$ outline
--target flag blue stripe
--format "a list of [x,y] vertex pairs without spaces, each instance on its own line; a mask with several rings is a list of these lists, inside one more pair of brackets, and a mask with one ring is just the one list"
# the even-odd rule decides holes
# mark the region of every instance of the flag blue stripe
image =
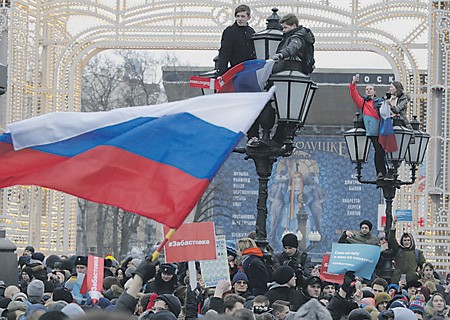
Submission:
[[[152,118],[148,117],[138,118],[119,124],[99,129],[59,142],[31,148],[32,149],[65,157],[73,157],[97,146],[113,146],[134,153],[151,160],[176,167],[193,176],[202,179],[212,179],[217,170],[242,137],[243,133],[236,133],[224,128],[212,125],[188,113],[181,113],[159,118]],[[11,143],[9,133],[1,136],[0,141]]]
[[244,70],[238,72],[232,81],[236,92],[261,92],[262,90],[259,85],[256,71],[262,68],[266,65],[266,60],[251,60],[243,62]]

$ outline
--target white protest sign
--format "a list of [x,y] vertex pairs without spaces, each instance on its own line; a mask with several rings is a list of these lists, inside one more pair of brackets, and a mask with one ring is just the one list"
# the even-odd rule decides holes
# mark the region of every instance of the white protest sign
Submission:
[[216,237],[216,260],[206,260],[200,261],[200,265],[203,279],[206,287],[215,287],[218,281],[221,280],[230,281],[229,271],[228,266],[228,262],[226,246],[226,240],[225,236],[221,235]]

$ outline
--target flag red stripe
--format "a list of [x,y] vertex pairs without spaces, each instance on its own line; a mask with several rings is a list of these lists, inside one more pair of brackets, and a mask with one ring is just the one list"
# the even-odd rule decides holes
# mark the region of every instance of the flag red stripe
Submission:
[[18,184],[23,185],[37,185],[63,191],[96,202],[114,205],[120,204],[120,208],[138,213],[174,228],[179,227],[189,212],[188,208],[194,207],[209,184],[209,180],[196,178],[172,166],[156,162],[116,147],[108,146],[100,146],[71,158],[57,156],[30,149],[25,149],[17,152],[13,150],[11,145],[6,143],[0,143],[0,156],[2,160],[2,166],[0,170],[0,188]]
[[379,142],[385,151],[386,152],[394,152],[398,150],[395,135],[387,135],[389,136],[380,135],[379,138]]

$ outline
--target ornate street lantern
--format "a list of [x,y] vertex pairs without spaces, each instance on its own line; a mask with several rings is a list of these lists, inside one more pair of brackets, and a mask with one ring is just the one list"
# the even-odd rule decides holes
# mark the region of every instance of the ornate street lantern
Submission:
[[431,136],[427,133],[419,130],[420,123],[417,119],[417,116],[413,116],[413,120],[411,121],[411,125],[413,129],[415,138],[414,144],[409,144],[405,160],[407,164],[418,165],[422,164],[426,151],[430,137]]
[[363,120],[360,113],[356,113],[356,116],[353,122],[354,124],[354,128],[347,131],[344,134],[345,139],[349,153],[351,162],[356,163],[367,162],[368,158],[369,151],[370,141],[366,135],[366,129],[365,131]]
[[255,48],[256,55],[257,59],[267,60],[270,56],[274,55],[279,44],[282,39],[283,34],[281,30],[281,26],[279,22],[280,18],[277,14],[278,9],[273,7],[272,11],[272,15],[266,19],[267,23],[267,27],[266,29],[256,33],[252,36]]
[[394,131],[395,137],[397,144],[398,150],[394,152],[386,152],[386,161],[389,163],[394,163],[399,164],[405,159],[406,153],[410,144],[411,139],[413,135],[413,131],[409,129],[402,125],[396,125],[394,120]]
[[303,127],[317,86],[310,77],[298,71],[285,70],[275,74],[270,77],[269,80],[276,88],[275,98],[276,100],[276,110],[279,122],[296,122]]

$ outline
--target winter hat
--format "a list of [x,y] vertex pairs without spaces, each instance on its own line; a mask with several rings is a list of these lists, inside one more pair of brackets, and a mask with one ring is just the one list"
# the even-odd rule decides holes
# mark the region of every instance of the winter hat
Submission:
[[17,311],[17,310],[26,311],[27,308],[25,303],[20,301],[11,301],[8,305],[6,309],[10,312]]
[[61,262],[61,258],[59,256],[55,255],[50,255],[45,258],[44,263],[46,267],[53,269],[55,265],[55,262]]
[[232,240],[228,240],[226,241],[227,255],[232,255],[235,259],[236,258],[238,254],[237,253],[236,243]]
[[21,268],[25,265],[31,260],[31,256],[27,255],[23,256],[20,256],[18,260],[19,265]]
[[47,308],[44,305],[40,304],[33,304],[29,306],[25,312],[24,316],[25,316],[26,319],[31,319],[33,313],[34,313],[40,310],[46,312],[47,312]]
[[371,317],[368,311],[367,311],[364,309],[358,308],[351,311],[348,316],[348,320],[371,320]]
[[375,301],[375,305],[377,308],[379,304],[385,302],[389,302],[391,299],[390,295],[385,292],[380,292],[376,294],[374,299]]
[[25,251],[29,251],[33,254],[35,251],[34,247],[32,246],[26,246],[24,250]]
[[52,311],[61,311],[64,307],[68,305],[68,303],[62,300],[58,300],[60,301],[53,302],[52,304],[46,304],[49,312]]
[[27,273],[31,281],[32,278],[33,280],[33,273],[31,269],[32,268],[26,267],[22,269],[22,274],[23,272]]
[[418,281],[408,281],[405,287],[406,291],[407,290],[412,287],[419,288],[423,285]]
[[394,319],[397,320],[406,320],[415,319],[417,318],[415,314],[410,310],[406,308],[401,308],[401,307],[399,308],[395,308],[391,309],[394,311]]
[[64,320],[68,319],[68,316],[62,312],[60,311],[48,311],[39,318],[39,320]]
[[375,296],[375,294],[373,292],[371,287],[366,286],[361,289],[361,290],[363,294],[363,298],[374,298]]
[[283,236],[282,241],[283,247],[290,246],[288,247],[298,248],[298,239],[296,235],[292,233],[288,233]]
[[409,308],[411,310],[414,312],[419,312],[422,314],[424,314],[425,303],[423,300],[417,299],[415,299],[411,301]]
[[326,287],[330,285],[334,286],[336,290],[336,284],[331,282],[326,281],[322,281],[321,288],[322,290]]
[[23,302],[24,300],[28,300],[28,298],[26,294],[22,292],[18,292],[13,295],[11,300],[14,301],[21,301]]
[[293,317],[294,320],[309,319],[332,320],[331,314],[329,312],[317,299],[311,299],[300,307]]
[[131,260],[132,265],[133,265],[137,268],[141,263],[143,261],[139,260],[141,259],[135,258]]
[[27,289],[27,294],[29,298],[34,297],[38,298],[42,298],[44,294],[44,283],[40,280],[34,279],[36,280],[31,281],[28,286]]
[[78,305],[75,303],[70,303],[61,310],[64,314],[65,314],[71,319],[76,319],[81,318],[86,315],[85,314],[84,310]]
[[111,305],[111,303],[109,299],[102,297],[100,297],[98,301],[97,306],[99,306],[103,311],[107,306]]
[[273,276],[273,280],[277,283],[281,285],[288,283],[294,275],[294,271],[291,267],[283,265],[279,267],[274,271]]
[[400,299],[394,301],[390,304],[389,309],[400,308],[408,308],[407,303],[404,301]]
[[70,273],[73,271],[73,262],[70,260],[66,259],[61,261],[61,268],[59,269],[66,270]]
[[319,277],[311,276],[304,281],[303,286],[303,292],[306,293],[308,285],[320,284],[318,285],[321,286],[321,281]]
[[65,301],[68,303],[72,303],[73,301],[73,297],[71,293],[68,288],[62,287],[60,288],[58,288],[53,291],[52,300],[55,301]]
[[172,275],[176,274],[177,270],[177,266],[175,264],[171,263],[164,263],[160,265],[160,267],[161,273],[165,273],[166,274]]
[[430,297],[431,294],[429,288],[424,286],[420,286],[422,287],[418,288],[418,293],[422,293],[424,295],[425,299],[425,301],[428,301]]
[[162,310],[162,311],[156,313],[147,318],[147,319],[152,320],[177,320],[177,317],[171,312],[166,310]]
[[393,288],[394,289],[397,291],[398,289],[398,284],[389,284],[386,291],[388,291]]
[[176,317],[178,317],[181,311],[181,303],[179,299],[179,298],[172,294],[161,294],[163,295],[159,295],[156,300],[161,300],[165,302],[168,306],[169,309],[168,310],[172,312]]
[[248,284],[249,281],[248,278],[245,273],[239,270],[234,276],[232,280],[232,284],[234,287],[234,284],[238,281],[244,281]]
[[88,260],[86,256],[77,256],[75,262],[75,266],[80,265],[82,265],[87,266],[88,262]]
[[39,252],[36,252],[32,254],[31,259],[38,260],[42,262],[44,261],[45,257],[43,253]]
[[369,228],[369,230],[372,230],[373,225],[372,224],[369,220],[364,220],[360,222],[360,227],[361,229],[362,225],[367,225]]
[[104,259],[104,267],[112,267],[112,260],[110,259]]

